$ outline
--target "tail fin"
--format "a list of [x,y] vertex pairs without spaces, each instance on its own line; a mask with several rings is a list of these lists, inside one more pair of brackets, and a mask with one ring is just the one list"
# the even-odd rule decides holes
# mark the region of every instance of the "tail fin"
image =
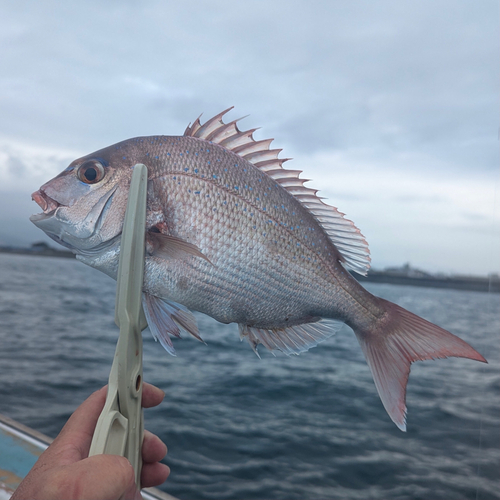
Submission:
[[406,387],[410,370],[410,366],[414,361],[451,357],[463,357],[487,363],[485,358],[464,341],[449,332],[390,302],[383,299],[379,299],[386,308],[388,314],[377,326],[375,330],[355,332],[373,376],[379,395],[386,410],[393,421],[402,431],[406,431]]

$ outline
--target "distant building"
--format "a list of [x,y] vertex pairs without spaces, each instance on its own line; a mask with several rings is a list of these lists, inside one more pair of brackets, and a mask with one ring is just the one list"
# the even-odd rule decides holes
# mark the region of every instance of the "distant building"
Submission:
[[431,277],[431,274],[421,270],[411,267],[410,263],[407,263],[400,267],[389,267],[384,269],[384,272],[388,274],[416,278]]
[[36,242],[31,245],[31,250],[34,252],[47,252],[48,250],[52,250],[50,246],[45,242],[41,241],[42,242]]

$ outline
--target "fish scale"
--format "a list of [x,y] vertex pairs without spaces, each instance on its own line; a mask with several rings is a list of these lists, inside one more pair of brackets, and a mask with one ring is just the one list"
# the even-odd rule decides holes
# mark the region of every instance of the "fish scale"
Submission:
[[[253,217],[258,212],[268,215],[264,219],[268,229],[270,220],[275,225],[280,225],[294,232],[293,236],[303,245],[307,245],[311,239],[310,234],[315,232],[318,225],[300,205],[294,208],[302,216],[298,219],[295,211],[288,213],[288,207],[291,201],[282,187],[249,163],[219,147],[214,145],[209,153],[204,146],[196,156],[197,163],[192,161],[193,151],[199,141],[194,139],[195,144],[191,145],[192,138],[182,138],[182,141],[167,143],[168,154],[163,153],[157,167],[153,163],[153,177],[171,175],[181,189],[176,191],[175,181],[166,190],[165,195],[169,196],[169,191],[175,191],[170,196],[178,200],[184,190],[193,195],[191,205],[198,206],[196,196],[203,197],[202,190],[209,190],[209,184],[215,185],[217,189],[210,192],[210,199],[220,200],[229,204],[223,207],[214,206],[215,209],[224,208],[224,212],[228,213],[232,207],[236,208],[232,218],[241,222],[246,219],[241,214]],[[176,149],[183,151],[187,147],[191,147],[191,154],[183,156]],[[319,240],[326,248],[328,241],[320,231]],[[260,183],[259,190],[264,193],[258,196],[252,186]],[[225,161],[220,159],[217,153],[226,153]],[[307,219],[308,227],[303,227],[303,218]],[[247,228],[252,229],[255,224],[249,223]],[[202,203],[209,211],[210,205]],[[197,178],[200,182],[193,181]],[[254,221],[250,218],[247,222]],[[240,178],[244,175],[245,179]]]
[[[302,287],[309,298],[309,309],[321,299],[310,300],[320,289],[325,297],[330,295],[328,287],[318,287],[315,279],[330,274],[321,265],[321,260],[328,262],[335,249],[307,211],[296,202],[293,211],[285,205],[287,194],[282,187],[251,164],[216,145],[208,148],[197,139],[185,138],[178,140],[165,138],[157,142],[150,156],[158,157],[157,165],[153,163],[152,176],[155,181],[162,180],[157,191],[158,196],[165,199],[167,225],[174,234],[195,244],[205,253],[218,269],[214,270],[200,261],[201,269],[186,271],[182,262],[178,269],[170,265],[168,272],[173,275],[188,276],[194,290],[198,288],[196,272],[200,273],[204,281],[215,282],[215,288],[220,289],[223,281],[228,292],[228,303],[240,296],[247,301],[247,311],[253,305],[238,281],[252,282],[252,288],[259,289],[264,282],[272,291],[270,299],[274,299],[274,317],[270,317],[269,307],[259,306],[266,313],[251,322],[265,328],[285,326],[290,323],[276,317],[294,317],[300,324],[306,318],[322,316],[293,311],[292,292],[298,282],[316,284]],[[211,307],[197,305],[197,309],[225,322],[237,321],[237,311],[224,310],[220,301],[217,305],[218,313]],[[239,270],[237,286],[228,289],[235,275],[226,271],[235,268],[234,260],[246,262],[246,268],[255,270],[244,275]],[[177,294],[175,286],[167,291],[175,301],[194,307],[185,292]],[[227,246],[235,246],[231,254],[234,258],[227,258],[219,264],[219,259],[226,254]],[[257,196],[252,186],[260,184],[264,195]],[[304,261],[294,270],[289,258]],[[191,213],[186,217],[178,217],[178,210]],[[297,304],[305,304],[301,294],[297,294]],[[235,232],[240,245],[233,243]],[[183,219],[183,224],[178,224],[177,219]],[[157,145],[165,146],[163,152]],[[228,236],[231,240],[225,245]],[[230,235],[227,228],[232,228]]]
[[406,388],[411,362],[453,356],[486,361],[481,355],[458,337],[396,305],[372,295],[357,282],[347,270],[365,275],[370,265],[368,246],[359,229],[335,208],[325,204],[300,176],[301,171],[284,169],[279,149],[270,149],[272,139],[254,141],[253,130],[240,132],[235,122],[223,123],[226,110],[202,124],[198,118],[181,136],[155,136],[130,139],[75,160],[68,168],[31,195],[44,211],[30,219],[55,240],[73,250],[80,261],[116,278],[121,233],[132,169],[135,164],[144,163],[148,169],[147,231],[143,305],[152,334],[170,354],[175,352],[170,336],[178,337],[182,329],[201,340],[192,311],[202,312],[223,323],[237,323],[241,339],[246,338],[256,353],[259,344],[286,354],[298,354],[326,340],[344,323],[353,329],[372,373],[376,387],[387,412],[400,429],[406,430]]

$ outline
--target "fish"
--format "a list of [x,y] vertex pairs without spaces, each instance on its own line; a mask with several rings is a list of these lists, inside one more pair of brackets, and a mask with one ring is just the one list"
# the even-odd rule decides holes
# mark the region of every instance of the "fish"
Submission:
[[271,149],[273,139],[255,140],[254,129],[241,131],[237,120],[223,122],[229,108],[203,123],[198,119],[188,125],[182,136],[148,136],[129,139],[74,160],[67,168],[31,195],[43,211],[30,217],[31,221],[51,238],[74,252],[78,260],[116,279],[122,228],[133,167],[142,162],[148,169],[144,278],[142,302],[151,333],[171,355],[176,355],[171,337],[180,337],[184,331],[203,342],[193,312],[201,312],[224,324],[237,323],[241,340],[246,339],[257,354],[259,345],[289,355],[302,353],[324,341],[346,324],[354,331],[371,372],[383,406],[399,429],[406,431],[406,390],[411,364],[418,361],[457,356],[487,363],[485,358],[462,339],[390,301],[372,295],[354,277],[354,273],[366,275],[371,263],[368,245],[360,230],[336,208],[325,203],[316,190],[304,185],[308,180],[299,175],[303,172],[283,167],[288,158],[280,158],[281,149]]

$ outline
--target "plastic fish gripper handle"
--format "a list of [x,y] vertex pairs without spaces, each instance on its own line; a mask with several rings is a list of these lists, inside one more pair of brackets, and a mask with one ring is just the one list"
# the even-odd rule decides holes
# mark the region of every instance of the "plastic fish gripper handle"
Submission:
[[126,457],[134,467],[136,483],[139,489],[142,464],[141,451],[144,431],[142,403],[143,371],[142,348],[142,331],[147,325],[142,305],[142,292],[144,269],[145,231],[147,188],[147,166],[138,163],[133,170],[121,239],[115,312],[115,322],[121,329],[110,374],[106,403],[97,423],[90,449],[89,455],[106,454],[113,454]]

